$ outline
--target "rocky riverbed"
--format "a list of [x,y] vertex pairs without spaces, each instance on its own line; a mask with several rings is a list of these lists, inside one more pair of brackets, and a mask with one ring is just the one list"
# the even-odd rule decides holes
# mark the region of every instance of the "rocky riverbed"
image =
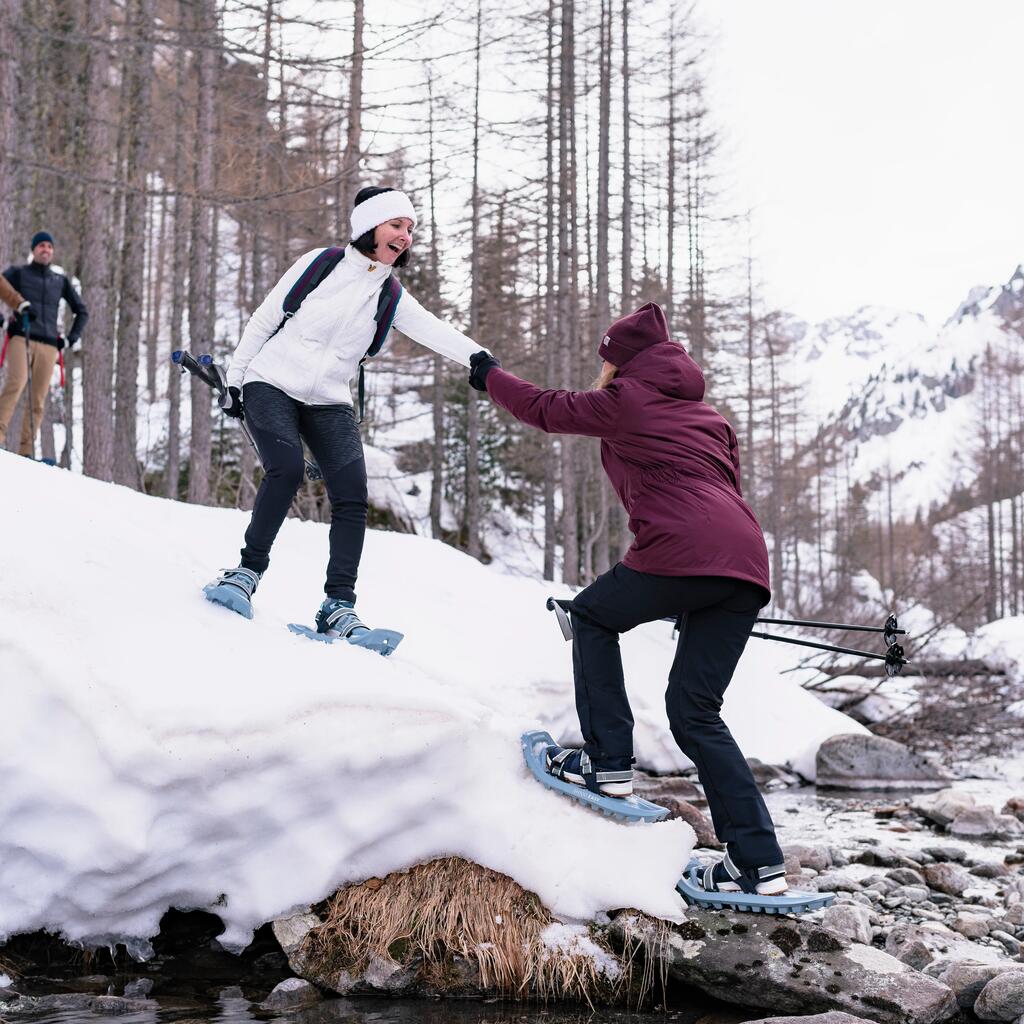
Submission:
[[[556,926],[550,948],[592,960],[611,982],[629,967],[648,977],[648,1006],[661,1006],[673,1019],[728,1024],[773,1014],[808,1014],[838,1011],[885,1024],[929,1024],[950,1019],[1024,1022],[1024,788],[1017,764],[1003,764],[1003,775],[950,781],[939,776],[931,791],[827,791],[807,786],[785,769],[754,765],[778,826],[792,886],[836,894],[831,908],[798,918],[689,910],[686,923],[669,928],[626,909],[593,922]],[[148,1022],[168,1018],[267,1019],[282,1015],[318,1021],[456,1019],[456,1012],[430,1017],[432,1002],[401,1002],[408,997],[458,996],[491,1001],[499,992],[472,954],[454,958],[443,972],[426,972],[413,955],[376,958],[355,974],[314,966],[309,941],[326,913],[322,907],[265,926],[241,957],[228,954],[218,944],[219,920],[211,913],[168,913],[152,960],[136,964],[123,951],[75,951],[43,935],[17,937],[0,949],[0,1020],[68,1021],[112,1014]],[[692,823],[707,856],[718,855],[699,787],[692,778],[644,778],[640,788]],[[445,1002],[466,1020],[533,1020],[533,1010]],[[639,989],[634,985],[606,988],[627,999]],[[386,1004],[354,997],[389,996]],[[619,1011],[607,1011],[601,1019],[623,1019]],[[571,1010],[544,1020],[573,1019]]]

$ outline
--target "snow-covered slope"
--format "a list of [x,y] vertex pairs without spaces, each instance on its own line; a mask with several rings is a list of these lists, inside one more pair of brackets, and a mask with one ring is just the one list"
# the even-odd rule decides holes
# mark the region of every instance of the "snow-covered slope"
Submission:
[[[167,907],[209,908],[226,922],[225,942],[241,946],[260,923],[324,897],[340,885],[453,853],[511,875],[564,917],[585,918],[603,909],[629,905],[674,920],[683,912],[672,886],[694,839],[682,821],[630,828],[601,819],[536,784],[522,765],[517,737],[540,723],[567,730],[573,721],[570,652],[543,605],[551,585],[500,574],[439,543],[415,536],[370,532],[363,562],[360,609],[366,621],[403,630],[408,639],[391,659],[344,646],[318,645],[287,633],[286,622],[311,619],[320,597],[328,527],[289,519],[282,531],[251,622],[204,602],[199,588],[223,565],[234,564],[246,514],[160,500],[0,453],[0,708],[0,937],[45,927],[91,943],[130,938],[141,952]],[[823,737],[860,728],[779,674],[798,655],[752,640],[727,700],[726,717],[747,755],[808,769]],[[668,740],[661,693],[674,648],[666,624],[636,629],[623,641],[641,764],[666,769],[686,764]]]

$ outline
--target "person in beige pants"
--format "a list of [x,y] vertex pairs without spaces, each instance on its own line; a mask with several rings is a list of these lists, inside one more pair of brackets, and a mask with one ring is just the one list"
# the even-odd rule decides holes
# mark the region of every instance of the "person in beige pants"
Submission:
[[[26,265],[9,267],[0,278],[18,302],[11,302],[4,291],[0,297],[16,311],[11,325],[4,363],[6,372],[0,394],[0,448],[6,444],[7,429],[29,377],[29,361],[31,361],[32,393],[29,397],[31,408],[27,409],[23,418],[19,449],[20,454],[33,457],[35,442],[32,427],[39,428],[53,371],[60,351],[76,342],[88,317],[84,303],[66,276],[51,269],[53,254],[53,238],[46,232],[39,232],[32,238],[32,260]],[[61,334],[58,323],[60,301],[65,300],[76,317],[66,340]],[[24,336],[23,318],[26,313],[30,317],[29,342]]]

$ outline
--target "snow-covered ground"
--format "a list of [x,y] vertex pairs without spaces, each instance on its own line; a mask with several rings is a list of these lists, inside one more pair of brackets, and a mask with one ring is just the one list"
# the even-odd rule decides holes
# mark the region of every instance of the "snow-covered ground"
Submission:
[[[44,927],[93,944],[129,938],[141,954],[168,906],[211,909],[226,922],[225,943],[240,947],[260,923],[318,900],[345,883],[383,874],[441,855],[461,855],[514,877],[564,919],[585,919],[602,910],[628,905],[671,920],[683,916],[673,885],[694,840],[683,821],[628,828],[593,815],[538,785],[523,767],[517,737],[539,724],[568,739],[575,727],[569,649],[543,605],[552,585],[499,573],[440,543],[410,535],[370,532],[362,565],[360,611],[368,622],[404,630],[408,639],[390,660],[347,646],[315,644],[287,632],[287,621],[310,621],[320,599],[328,527],[289,519],[282,530],[250,622],[205,602],[199,588],[223,565],[235,565],[246,514],[160,500],[0,453],[0,707],[0,937]],[[825,737],[862,728],[805,693],[791,672],[799,652],[752,640],[728,695],[725,716],[747,754],[813,774],[813,753]],[[652,624],[623,638],[640,766],[666,771],[687,763],[669,741],[662,701],[673,645],[668,624]]]

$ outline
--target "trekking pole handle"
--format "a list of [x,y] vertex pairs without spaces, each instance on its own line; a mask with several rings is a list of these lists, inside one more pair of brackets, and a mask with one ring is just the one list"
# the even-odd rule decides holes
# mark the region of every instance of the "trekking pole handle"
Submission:
[[216,374],[211,355],[203,356],[197,361],[187,350],[177,350],[171,353],[172,362],[196,376],[211,388],[223,393],[223,384]]

